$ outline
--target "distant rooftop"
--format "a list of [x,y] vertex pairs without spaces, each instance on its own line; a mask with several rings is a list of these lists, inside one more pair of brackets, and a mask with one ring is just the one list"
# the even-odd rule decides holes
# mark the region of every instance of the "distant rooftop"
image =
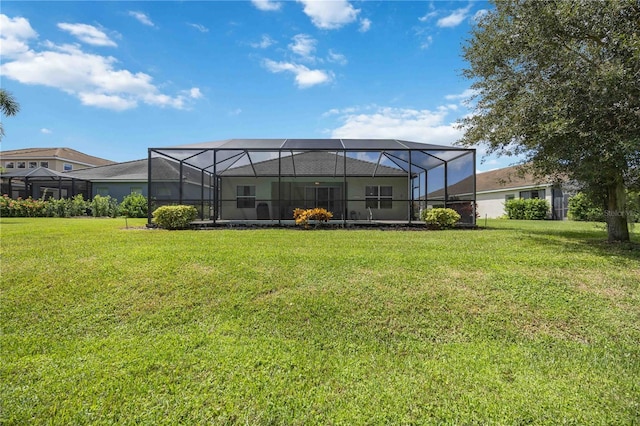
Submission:
[[485,172],[476,174],[476,191],[478,192],[525,187],[544,185],[552,183],[549,178],[545,179],[536,178],[533,174],[527,171],[520,166],[513,166]]
[[113,164],[116,162],[109,160],[85,154],[70,148],[62,147],[60,148],[29,148],[13,150],[9,150],[0,152],[0,157],[4,160],[19,160],[32,158],[37,159],[55,159],[71,161],[89,166],[97,166]]

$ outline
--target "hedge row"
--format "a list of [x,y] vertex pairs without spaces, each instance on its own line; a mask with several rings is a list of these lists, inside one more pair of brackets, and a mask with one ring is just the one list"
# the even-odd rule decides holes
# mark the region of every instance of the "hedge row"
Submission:
[[543,220],[547,218],[550,210],[550,206],[548,201],[544,199],[512,199],[505,202],[505,210],[509,219],[522,220]]
[[115,217],[119,215],[130,217],[147,217],[147,198],[140,194],[131,194],[124,198],[123,202],[119,204],[114,197],[96,195],[91,201],[85,200],[81,193],[72,198],[52,199],[46,200],[29,198],[25,199],[20,198],[14,199],[5,194],[0,199],[0,216],[5,217],[70,217],[83,216],[106,217]]

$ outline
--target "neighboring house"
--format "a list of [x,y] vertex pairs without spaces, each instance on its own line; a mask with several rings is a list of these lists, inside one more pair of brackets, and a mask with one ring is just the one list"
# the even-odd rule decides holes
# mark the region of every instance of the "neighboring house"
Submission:
[[546,199],[551,207],[549,219],[563,220],[567,218],[569,192],[566,186],[560,184],[552,179],[538,179],[518,166],[514,166],[476,174],[476,199],[479,218],[498,218],[505,215],[504,203],[508,200],[518,198],[528,199],[533,198]]
[[68,175],[80,179],[91,181],[91,198],[97,195],[114,197],[120,202],[128,195],[132,193],[140,193],[147,197],[148,167],[148,159],[139,160],[112,164],[84,169],[66,173]]
[[[110,196],[120,202],[128,195],[132,193],[139,193],[148,198],[149,164],[148,159],[142,159],[86,169],[65,173],[65,175],[91,182],[90,188],[91,198],[97,195]],[[161,197],[165,193],[178,193],[179,186],[172,182],[172,177],[180,173],[179,164],[165,159],[154,159],[154,166],[153,175],[155,183],[165,185],[165,191],[160,191]],[[201,184],[200,180],[201,176],[199,172],[195,173],[186,167],[183,171],[182,188],[183,192],[189,196],[200,193]]]
[[11,172],[26,169],[35,169],[39,167],[46,168],[60,172],[64,172],[115,163],[112,161],[97,157],[91,156],[69,148],[26,148],[24,149],[10,150],[0,152],[0,166],[7,172]]
[[[395,221],[408,222],[419,219],[419,211],[424,208],[461,203],[472,206],[474,200],[475,150],[388,139],[369,140],[357,139],[232,139],[221,141],[165,148],[150,148],[150,198],[157,204],[189,204],[197,207],[201,219],[242,221],[265,220],[276,221],[291,220],[294,208],[320,207],[332,211],[334,220],[351,221]],[[476,223],[471,210],[462,220],[466,223]],[[166,161],[175,164],[173,175],[167,174]],[[439,189],[442,195],[429,197]],[[463,189],[459,182],[468,183]]]

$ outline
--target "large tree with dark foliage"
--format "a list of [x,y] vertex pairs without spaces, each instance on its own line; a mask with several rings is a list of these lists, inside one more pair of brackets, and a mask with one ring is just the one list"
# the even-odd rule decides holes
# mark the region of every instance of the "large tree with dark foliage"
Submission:
[[462,143],[466,145],[487,144],[489,152],[522,156],[538,174],[564,176],[579,182],[593,200],[601,204],[606,212],[609,241],[629,241],[625,202],[625,189],[638,187],[640,174],[640,2],[636,0],[550,0],[542,1],[508,0],[494,2],[491,10],[477,21],[463,49],[463,55],[469,64],[462,74],[470,79],[475,90],[475,112],[461,122],[465,132]]

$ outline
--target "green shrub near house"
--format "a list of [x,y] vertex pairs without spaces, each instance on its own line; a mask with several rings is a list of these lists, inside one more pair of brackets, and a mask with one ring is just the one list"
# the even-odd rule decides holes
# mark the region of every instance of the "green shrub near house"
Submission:
[[143,218],[147,217],[148,211],[148,205],[147,198],[143,195],[139,193],[133,193],[126,196],[120,204],[119,209],[121,215],[132,218]]
[[505,211],[509,219],[522,220],[543,220],[547,218],[550,210],[550,206],[547,200],[543,199],[514,199],[505,201]]
[[450,208],[433,208],[431,209],[423,210],[421,213],[421,218],[426,224],[440,229],[444,229],[451,228],[459,221],[461,217],[459,213],[454,210]]
[[153,217],[152,222],[162,228],[172,230],[183,229],[187,229],[192,221],[197,217],[197,210],[194,206],[178,205],[172,205],[170,206],[163,206],[158,208],[152,213]]
[[82,194],[78,194],[72,198],[52,199],[46,200],[29,198],[23,199],[20,197],[13,199],[5,194],[0,199],[0,216],[7,217],[56,217],[65,218],[85,215],[89,204],[84,198]]
[[114,198],[108,195],[106,196],[96,195],[93,199],[90,206],[91,207],[92,215],[95,217],[116,217],[119,211],[117,199]]
[[570,198],[568,202],[568,217],[570,220],[581,221],[588,221],[603,222],[605,221],[603,208],[596,206],[584,193],[580,192]]

